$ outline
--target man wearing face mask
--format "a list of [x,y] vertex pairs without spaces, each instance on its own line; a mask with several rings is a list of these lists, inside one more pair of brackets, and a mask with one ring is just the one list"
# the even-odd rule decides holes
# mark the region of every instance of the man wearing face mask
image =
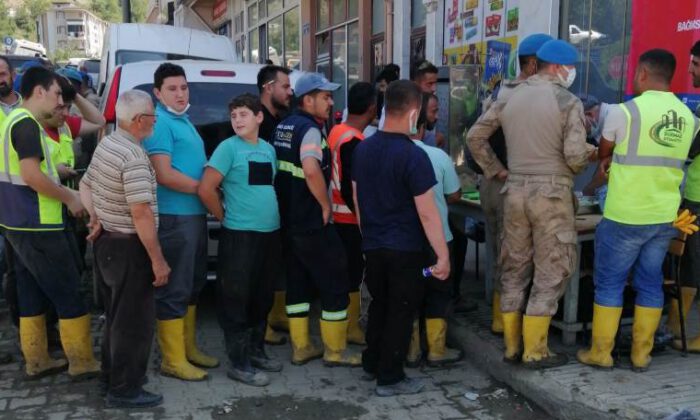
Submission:
[[[538,73],[521,84],[507,102],[498,102],[487,111],[468,132],[469,147],[485,175],[507,180],[504,187],[504,232],[500,259],[502,266],[501,309],[503,313],[505,350],[504,361],[535,369],[559,366],[567,362],[565,355],[557,355],[548,350],[547,341],[550,322],[576,264],[576,246],[577,240],[572,189],[574,175],[584,169],[590,161],[595,160],[595,147],[586,143],[583,109],[580,100],[567,90],[575,78],[575,64],[578,58],[577,50],[564,40],[550,40],[537,51]],[[503,128],[507,148],[508,170],[499,161],[488,143],[488,139],[499,127]],[[532,288],[528,299],[526,291],[531,280]]]
[[[503,225],[503,197],[501,193],[505,180],[497,176],[489,177],[484,175],[481,180],[479,191],[482,205],[488,226],[487,233],[491,238],[486,242],[492,244],[492,250],[495,257],[492,266],[492,272],[494,289],[492,301],[492,318],[491,331],[496,334],[503,334],[503,321],[500,309],[501,284],[500,279],[501,265],[498,259],[501,247],[501,236]],[[530,77],[537,73],[537,50],[545,43],[553,39],[549,34],[537,33],[524,38],[518,47],[518,54],[520,69],[520,74],[516,79],[503,81],[499,89],[485,101],[483,106],[485,114],[496,101],[503,103],[507,102],[517,87]],[[489,139],[490,146],[494,151],[499,161],[507,168],[506,144],[503,129],[499,128]],[[476,168],[470,166],[478,173],[484,173],[476,164]],[[456,296],[459,296],[459,284],[455,283]]]
[[159,343],[163,357],[161,368],[161,374],[185,380],[194,381],[205,380],[208,372],[198,367],[211,368],[218,366],[218,360],[199,351],[195,341],[196,307],[198,296],[206,282],[207,266],[207,237],[206,210],[196,193],[207,161],[203,141],[186,113],[189,108],[189,92],[185,73],[182,67],[169,63],[162,63],[154,74],[154,93],[158,100],[155,112],[156,120],[152,136],[145,140],[144,147],[148,153],[156,174],[158,184],[157,195],[160,216],[158,233],[164,256],[172,270],[168,284],[156,290],[156,311]]
[[[602,136],[602,132],[606,117],[610,111],[615,105],[600,102],[594,95],[580,94],[578,95],[582,102],[586,119],[585,123],[587,132],[587,141],[597,147]],[[583,194],[587,196],[596,196],[600,210],[604,210],[605,201],[607,193],[607,177],[599,171],[595,171],[591,180],[583,189]]]

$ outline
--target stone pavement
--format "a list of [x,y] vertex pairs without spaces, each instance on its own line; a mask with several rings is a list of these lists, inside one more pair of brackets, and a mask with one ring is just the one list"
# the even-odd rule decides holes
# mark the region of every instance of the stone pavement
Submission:
[[[630,370],[629,360],[623,357],[620,361],[620,366],[611,371],[601,371],[578,363],[575,358],[576,350],[585,346],[563,347],[554,328],[550,333],[550,346],[554,351],[568,354],[571,362],[563,367],[542,371],[530,371],[501,362],[504,346],[501,338],[490,333],[490,307],[482,303],[479,313],[453,318],[450,332],[453,339],[462,344],[469,360],[487,370],[496,380],[500,380],[538,404],[554,417],[566,419],[661,419],[686,408],[696,415],[700,414],[700,355],[689,355],[685,358],[677,351],[670,349],[654,354],[649,371],[645,373],[635,373]],[[690,314],[688,333],[693,338],[700,330],[697,313],[694,307]]]
[[[159,358],[155,345],[149,371],[149,383],[146,388],[163,394],[166,402],[161,407],[145,410],[125,410],[105,409],[95,380],[73,384],[65,373],[32,382],[24,381],[20,354],[16,344],[16,333],[4,315],[0,324],[0,350],[12,352],[16,361],[0,367],[0,418],[5,419],[218,419],[403,419],[505,419],[528,420],[551,418],[540,409],[493,380],[467,360],[449,369],[409,369],[409,375],[425,378],[427,390],[419,395],[380,399],[373,394],[374,384],[360,380],[362,369],[326,368],[317,360],[299,368],[286,362],[282,374],[272,374],[272,384],[264,389],[250,387],[228,380],[224,366],[211,370],[209,380],[198,383],[188,383],[160,376],[157,372]],[[209,297],[200,309],[200,329],[199,340],[201,347],[224,360],[223,340],[214,316],[210,289]],[[286,346],[268,347],[270,354],[282,360],[290,360],[290,347]],[[466,391],[478,394],[476,402],[464,397]],[[99,320],[94,316],[95,332],[99,327]],[[100,341],[95,334],[95,344]]]

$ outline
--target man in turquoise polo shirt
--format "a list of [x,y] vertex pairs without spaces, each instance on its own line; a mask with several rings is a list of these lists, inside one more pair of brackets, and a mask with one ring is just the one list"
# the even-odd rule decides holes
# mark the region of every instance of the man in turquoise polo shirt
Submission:
[[196,305],[198,296],[206,281],[207,264],[207,235],[206,210],[196,193],[207,161],[203,141],[186,114],[189,107],[189,92],[185,73],[182,67],[169,63],[162,63],[154,73],[154,93],[159,102],[155,112],[156,120],[153,135],[143,143],[155,170],[158,184],[157,195],[160,216],[159,237],[165,258],[172,269],[169,284],[156,290],[156,310],[158,329],[158,339],[163,357],[161,368],[163,374],[185,380],[196,381],[206,379],[207,372],[195,366],[210,368],[218,366],[218,360],[202,353],[196,348],[195,337]]

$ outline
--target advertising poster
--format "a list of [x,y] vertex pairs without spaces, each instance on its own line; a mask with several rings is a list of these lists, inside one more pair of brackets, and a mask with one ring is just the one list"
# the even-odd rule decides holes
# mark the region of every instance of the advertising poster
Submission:
[[[687,71],[690,58],[689,50],[696,41],[700,40],[700,2],[692,1],[674,2],[674,7],[669,7],[667,3],[655,0],[637,0],[632,3],[632,29],[629,53],[625,97],[631,97],[633,93],[632,81],[634,77],[637,60],[642,53],[652,48],[662,48],[670,51],[676,56],[677,66],[671,88],[694,112],[700,104],[700,89],[693,88],[691,78]],[[653,30],[649,30],[649,22],[653,22]]]

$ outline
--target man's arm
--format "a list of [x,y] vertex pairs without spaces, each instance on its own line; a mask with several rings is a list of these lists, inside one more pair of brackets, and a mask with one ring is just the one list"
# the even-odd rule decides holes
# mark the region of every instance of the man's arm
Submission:
[[170,268],[163,256],[156,229],[155,217],[149,203],[145,203],[130,204],[129,208],[131,213],[133,222],[138,236],[148,254],[152,264],[152,268],[155,278],[152,286],[156,287],[164,286],[168,281],[168,277],[170,273]]
[[570,107],[566,116],[566,121],[564,131],[563,153],[567,164],[573,173],[580,173],[591,162],[595,161],[596,155],[596,147],[586,142],[586,131],[584,122],[585,118],[583,111],[583,107],[580,100],[577,99]]
[[190,194],[197,194],[199,182],[178,171],[172,167],[172,163],[171,156],[166,154],[152,154],[150,159],[156,173],[157,182],[166,187],[179,192]]
[[353,139],[345,143],[340,147],[341,175],[341,181],[340,192],[343,199],[349,209],[354,213],[356,212],[355,207],[355,202],[353,193],[352,176],[352,156],[356,146],[359,144],[360,140],[354,137]]
[[501,125],[499,117],[500,113],[505,105],[505,102],[497,101],[483,114],[479,118],[467,133],[467,145],[474,159],[482,169],[486,177],[490,179],[496,176],[503,181],[507,176],[507,171],[502,162],[498,159],[489,142],[489,138],[496,132]]
[[87,224],[89,231],[86,238],[89,242],[93,242],[98,237],[101,232],[102,227],[97,216],[93,205],[91,184],[87,175],[82,178],[82,179],[79,185],[79,194],[82,202],[89,216],[89,221]]
[[355,208],[355,215],[357,219],[358,223],[358,227],[361,232],[361,221],[360,210],[359,205],[357,199],[357,185],[355,181],[352,181],[353,198],[353,202],[357,204]]
[[223,175],[213,168],[207,167],[198,188],[198,194],[202,202],[211,214],[215,216],[219,221],[223,221],[224,215],[224,209],[221,201],[221,197],[218,189],[223,179]]
[[100,112],[98,108],[85,98],[79,94],[77,94],[74,101],[76,106],[80,112],[82,119],[79,132],[79,136],[83,136],[97,132],[105,126],[106,122],[104,117]]
[[302,160],[302,166],[306,182],[309,189],[312,194],[322,208],[323,219],[324,225],[328,223],[330,219],[331,209],[327,186],[318,160],[314,157],[308,157]]
[[414,197],[416,207],[424,231],[432,248],[437,256],[437,262],[433,269],[432,275],[441,280],[445,280],[449,277],[450,267],[449,253],[445,238],[441,219],[436,205],[434,199],[434,195],[431,188],[423,194]]
[[615,141],[610,141],[603,137],[602,136],[599,143],[598,154],[599,164],[598,171],[599,175],[607,179],[608,174],[612,161],[612,157],[615,145]]
[[75,217],[82,217],[85,210],[77,193],[65,187],[54,182],[40,170],[40,159],[32,157],[20,160],[20,174],[24,182],[33,190],[40,194],[54,199],[60,201],[67,206],[71,214]]

